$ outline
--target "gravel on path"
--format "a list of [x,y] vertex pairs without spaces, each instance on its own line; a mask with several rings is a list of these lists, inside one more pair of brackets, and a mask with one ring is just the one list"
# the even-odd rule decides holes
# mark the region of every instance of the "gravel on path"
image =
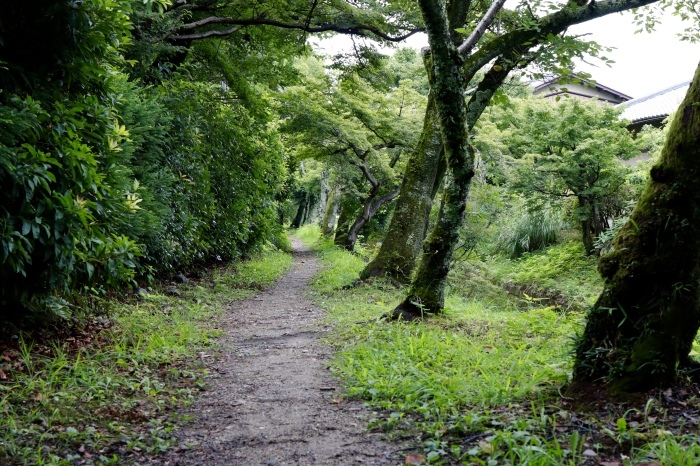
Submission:
[[220,340],[222,352],[209,366],[208,388],[186,413],[194,419],[178,433],[181,447],[153,462],[164,465],[394,465],[404,463],[396,454],[401,447],[384,441],[381,434],[368,432],[366,426],[370,415],[360,402],[344,400],[338,382],[327,371],[332,350],[318,338],[324,334],[323,311],[306,298],[309,282],[319,268],[313,253],[294,238],[294,267],[272,287],[248,299],[232,303],[220,324],[225,333]]

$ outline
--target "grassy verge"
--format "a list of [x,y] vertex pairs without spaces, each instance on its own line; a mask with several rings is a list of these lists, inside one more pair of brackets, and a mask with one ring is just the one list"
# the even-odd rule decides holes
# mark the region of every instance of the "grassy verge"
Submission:
[[[497,294],[506,292],[510,295],[508,300],[520,308],[549,306],[566,311],[584,311],[595,301],[602,290],[602,281],[597,271],[597,257],[585,256],[580,242],[567,241],[534,253],[527,253],[517,260],[510,260],[502,256],[496,255],[488,257],[483,260],[473,259],[456,263],[450,283],[456,294],[477,297],[481,300],[496,300],[501,306],[505,306],[504,297]],[[498,287],[498,291],[491,290],[488,285]]]
[[[417,449],[400,460],[419,464],[514,465],[583,465],[698,464],[697,425],[687,419],[700,405],[693,389],[643,395],[637,402],[609,403],[607,399],[579,406],[560,394],[559,388],[567,382],[571,367],[571,337],[582,329],[583,315],[575,311],[563,313],[532,300],[526,308],[515,306],[490,284],[490,293],[482,300],[479,290],[469,293],[450,292],[445,315],[419,323],[384,323],[377,319],[399,302],[403,292],[380,280],[348,289],[365,261],[318,239],[314,229],[306,229],[299,236],[317,248],[325,267],[313,283],[316,301],[330,312],[328,319],[335,329],[329,339],[337,350],[332,369],[345,385],[348,396],[364,400],[375,413],[370,428],[383,430],[396,437],[416,440]],[[532,256],[512,265],[508,273],[533,273],[531,260],[559,263],[545,254],[545,258]],[[567,252],[555,251],[549,254],[559,258]],[[551,272],[547,279],[555,280],[558,272]]]
[[0,464],[122,464],[143,461],[142,455],[164,451],[174,446],[173,430],[184,420],[178,414],[178,408],[191,402],[197,391],[203,387],[204,370],[200,361],[216,347],[215,338],[219,333],[216,316],[224,312],[232,301],[246,297],[271,284],[291,267],[291,256],[280,252],[269,251],[248,261],[217,269],[200,279],[177,287],[177,296],[169,296],[159,290],[129,301],[104,303],[110,308],[109,314],[79,322],[70,329],[62,329],[53,336],[18,334],[0,348]]

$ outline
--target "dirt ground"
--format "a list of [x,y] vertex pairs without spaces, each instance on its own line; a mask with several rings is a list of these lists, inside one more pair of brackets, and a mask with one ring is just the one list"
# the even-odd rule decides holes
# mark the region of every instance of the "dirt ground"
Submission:
[[222,351],[208,363],[211,374],[207,381],[207,389],[186,414],[194,417],[179,433],[181,446],[165,457],[155,460],[150,464],[175,465],[388,465],[403,464],[401,445],[387,443],[380,434],[368,432],[366,428],[370,413],[360,403],[344,400],[337,381],[331,377],[328,368],[331,351],[320,339],[326,330],[322,321],[322,311],[306,299],[308,283],[319,267],[312,253],[294,239],[294,267],[276,285],[249,299],[233,303],[220,324],[226,333],[221,337]]

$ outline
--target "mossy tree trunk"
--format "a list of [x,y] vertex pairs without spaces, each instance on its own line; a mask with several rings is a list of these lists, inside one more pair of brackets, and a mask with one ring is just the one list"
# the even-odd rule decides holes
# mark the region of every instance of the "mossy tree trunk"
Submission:
[[402,316],[409,319],[422,316],[424,312],[434,313],[442,310],[446,278],[465,208],[468,190],[474,173],[474,152],[468,143],[466,130],[467,120],[467,109],[464,97],[465,78],[462,72],[463,61],[453,42],[445,8],[442,3],[429,0],[419,0],[429,39],[434,73],[434,82],[431,91],[434,91],[446,161],[450,176],[445,186],[441,210],[436,224],[425,242],[422,255],[407,297],[394,311],[394,317]]
[[333,233],[335,226],[335,221],[338,209],[337,192],[337,186],[331,189],[328,194],[326,206],[321,224],[321,232],[323,236],[328,236]]
[[344,247],[349,251],[353,252],[357,239],[358,235],[361,229],[374,215],[379,209],[383,205],[397,196],[399,190],[398,187],[396,189],[380,197],[377,193],[372,193],[371,197],[365,200],[361,213],[349,229]]
[[599,269],[606,283],[603,292],[588,315],[586,328],[576,347],[574,382],[579,383],[608,378],[612,390],[625,392],[641,390],[673,381],[678,367],[689,362],[689,353],[700,324],[700,190],[697,185],[700,178],[700,66],[686,96],[672,122],[660,159],[652,169],[650,179],[629,221],[615,237],[612,252],[600,258]]
[[320,190],[319,199],[318,203],[316,207],[317,209],[316,216],[318,219],[318,224],[322,232],[324,228],[324,222],[326,218],[327,204],[328,204],[330,189],[329,178],[330,180],[330,173],[328,169],[322,171],[320,178]]
[[[424,312],[435,313],[442,311],[445,284],[453,251],[457,240],[470,183],[473,176],[474,155],[466,135],[476,122],[491,98],[511,70],[527,65],[541,52],[537,48],[552,35],[559,34],[571,26],[610,14],[646,5],[658,0],[606,0],[580,5],[570,3],[553,13],[537,19],[527,27],[519,28],[483,42],[483,35],[503,5],[504,0],[495,0],[465,41],[457,48],[451,32],[444,0],[418,0],[428,35],[433,63],[435,99],[450,180],[445,187],[438,221],[423,247],[423,253],[406,299],[394,310],[393,317],[413,318],[422,316]],[[472,79],[479,70],[490,62],[494,62],[490,70],[480,82],[467,105],[464,101],[464,85]],[[448,2],[450,11],[454,6],[470,8],[470,2]]]
[[438,176],[438,164],[442,151],[442,140],[440,135],[434,98],[432,91],[429,96],[422,133],[418,144],[408,160],[403,180],[398,195],[393,216],[377,256],[368,264],[361,274],[362,280],[374,276],[390,276],[401,282],[408,282],[421,250],[427,227],[427,223],[434,196],[433,189]]

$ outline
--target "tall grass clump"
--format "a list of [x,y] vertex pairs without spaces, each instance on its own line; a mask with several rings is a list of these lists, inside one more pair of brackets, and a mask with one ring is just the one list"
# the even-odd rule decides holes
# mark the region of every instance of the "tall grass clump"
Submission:
[[528,252],[532,252],[553,244],[559,241],[561,231],[566,227],[561,211],[555,207],[541,207],[532,211],[522,204],[516,204],[501,225],[501,230],[498,236],[496,249],[511,258],[517,258]]
[[329,293],[351,285],[359,278],[359,274],[365,265],[366,251],[362,245],[356,243],[355,252],[349,252],[334,245],[332,239],[323,237],[317,224],[301,226],[294,235],[303,242],[317,251],[324,267],[323,272],[314,277],[312,286],[315,291],[323,293]]
[[317,224],[313,223],[314,224],[306,224],[295,230],[293,234],[299,239],[307,246],[312,246],[321,241],[322,237],[320,228]]

